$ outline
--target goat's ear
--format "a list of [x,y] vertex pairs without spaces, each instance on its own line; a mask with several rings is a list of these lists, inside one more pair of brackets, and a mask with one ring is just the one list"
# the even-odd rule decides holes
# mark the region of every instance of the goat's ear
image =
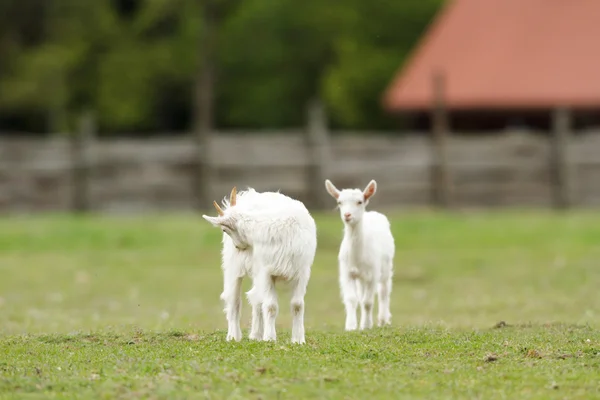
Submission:
[[337,189],[329,179],[326,179],[325,181],[325,185],[326,189],[331,196],[336,199],[338,199],[340,194],[339,190]]
[[377,184],[375,180],[371,180],[364,190],[363,193],[366,202],[366,200],[367,200],[375,194],[377,188]]
[[221,225],[221,218],[217,217],[213,217],[205,215],[202,215],[203,218],[210,223],[215,227],[220,227]]

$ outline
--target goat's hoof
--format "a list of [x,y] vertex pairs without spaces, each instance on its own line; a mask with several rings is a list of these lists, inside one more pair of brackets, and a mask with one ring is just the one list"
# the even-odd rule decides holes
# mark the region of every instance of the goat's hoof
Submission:
[[276,341],[276,335],[274,334],[264,334],[263,337],[263,341]]
[[378,321],[378,326],[381,327],[389,326],[391,325],[391,321],[388,319],[382,319]]
[[294,339],[294,338],[290,341],[294,344],[305,344],[305,338],[300,338]]
[[227,341],[233,341],[231,340],[237,341],[241,341],[242,337],[242,333],[241,330],[235,330],[232,332],[228,332],[226,338]]

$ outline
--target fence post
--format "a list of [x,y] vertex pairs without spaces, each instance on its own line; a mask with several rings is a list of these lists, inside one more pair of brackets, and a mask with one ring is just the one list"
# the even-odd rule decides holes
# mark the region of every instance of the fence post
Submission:
[[193,192],[195,196],[195,206],[197,210],[206,210],[212,202],[212,180],[214,172],[211,157],[211,148],[214,125],[214,92],[216,71],[215,67],[217,39],[217,18],[214,6],[211,2],[204,2],[202,13],[203,19],[201,23],[202,29],[202,36],[199,43],[200,63],[196,78],[194,97],[194,109],[195,119],[194,123],[195,155],[194,187]]
[[94,116],[91,111],[85,111],[80,115],[78,127],[70,136],[71,174],[71,207],[73,212],[85,212],[90,210],[90,150],[92,138],[95,136],[96,128]]
[[197,128],[194,136],[195,140],[195,147],[193,183],[194,187],[193,189],[195,208],[199,211],[206,210],[212,202],[211,198],[212,194],[214,168],[213,167],[211,155],[212,133],[212,129],[203,123]]
[[445,100],[445,94],[446,84],[444,75],[440,72],[435,72],[432,80],[433,92],[433,104],[431,118],[432,133],[431,137],[432,153],[431,178],[433,203],[438,206],[444,208],[450,207],[451,203],[451,183],[447,152],[447,138],[449,134],[449,126]]
[[331,156],[328,125],[327,118],[324,105],[318,98],[308,103],[307,114],[306,143],[308,156],[307,171],[308,201],[310,206],[319,209],[325,209],[328,201],[328,195],[324,187],[324,181],[328,178],[329,168],[328,167]]
[[553,204],[556,209],[567,209],[572,206],[573,198],[573,174],[569,154],[569,150],[571,131],[571,115],[569,110],[565,108],[556,108],[553,112],[552,134],[551,136],[550,169],[552,182]]

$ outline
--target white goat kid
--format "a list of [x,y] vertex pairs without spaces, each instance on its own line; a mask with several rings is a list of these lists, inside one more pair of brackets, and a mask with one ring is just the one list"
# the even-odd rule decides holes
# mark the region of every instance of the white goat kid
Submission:
[[253,287],[246,294],[252,306],[252,322],[250,339],[276,340],[275,322],[278,310],[275,282],[281,280],[289,282],[292,286],[291,308],[293,317],[292,326],[292,343],[305,343],[304,320],[304,299],[316,250],[316,224],[304,204],[279,193],[268,192],[260,193],[250,189],[237,195],[235,187],[231,193],[229,202],[223,201],[224,211],[214,201],[219,217],[202,216],[211,224],[223,230],[223,252],[224,290],[221,297],[224,302],[228,321],[228,329],[227,340],[241,340],[240,318],[241,314],[241,288],[243,276],[250,275],[253,281]]
[[356,310],[359,303],[361,307],[360,329],[370,329],[373,325],[373,307],[375,292],[378,292],[378,326],[391,324],[390,297],[392,289],[393,261],[395,250],[394,240],[387,217],[379,212],[365,210],[369,200],[375,193],[377,186],[373,179],[363,191],[356,189],[348,189],[338,190],[330,180],[326,180],[325,185],[329,194],[336,199],[344,226],[344,236],[341,244],[338,258],[339,268],[340,289],[346,312],[345,330],[357,330]]
[[[227,341],[233,340],[240,341],[242,337],[240,324],[241,312],[241,289],[244,276],[252,276],[253,252],[248,250],[249,244],[241,241],[239,235],[229,236],[225,227],[218,226],[223,230],[222,266],[224,277],[224,289],[220,297],[224,303],[228,324]],[[266,192],[260,193],[251,188],[238,194],[234,186],[229,199],[224,198],[222,202],[225,210],[234,205],[239,209],[254,210],[267,209],[272,207],[271,203],[286,199],[290,199],[277,192]],[[259,301],[252,304],[252,324],[249,339],[263,340],[263,320],[262,305]],[[224,213],[217,204],[213,202],[218,213],[221,217]]]

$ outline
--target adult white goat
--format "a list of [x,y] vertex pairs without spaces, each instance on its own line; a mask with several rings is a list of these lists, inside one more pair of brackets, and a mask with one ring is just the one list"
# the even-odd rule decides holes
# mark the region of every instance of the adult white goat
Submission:
[[304,204],[280,193],[268,192],[260,193],[251,188],[237,195],[235,186],[231,193],[229,201],[223,200],[224,210],[214,201],[219,217],[202,216],[209,222],[223,231],[222,267],[224,272],[224,290],[220,298],[224,301],[228,322],[227,340],[241,340],[242,335],[240,326],[241,306],[241,287],[243,278],[248,275],[253,279],[253,286],[246,296],[252,306],[252,319],[250,339],[276,340],[275,322],[278,310],[275,282],[281,280],[289,282],[292,286],[291,310],[293,315],[292,326],[292,343],[305,343],[304,318],[304,299],[316,250],[316,224]]
[[357,330],[356,308],[360,302],[361,308],[360,329],[370,329],[373,325],[373,307],[375,292],[378,292],[378,326],[391,324],[390,297],[392,289],[393,261],[395,250],[394,240],[387,217],[379,212],[365,210],[369,200],[376,192],[377,185],[375,180],[371,180],[364,191],[357,189],[348,189],[338,190],[328,178],[324,183],[329,194],[336,199],[344,225],[344,236],[341,244],[338,258],[339,268],[340,289],[346,312],[345,330]]

